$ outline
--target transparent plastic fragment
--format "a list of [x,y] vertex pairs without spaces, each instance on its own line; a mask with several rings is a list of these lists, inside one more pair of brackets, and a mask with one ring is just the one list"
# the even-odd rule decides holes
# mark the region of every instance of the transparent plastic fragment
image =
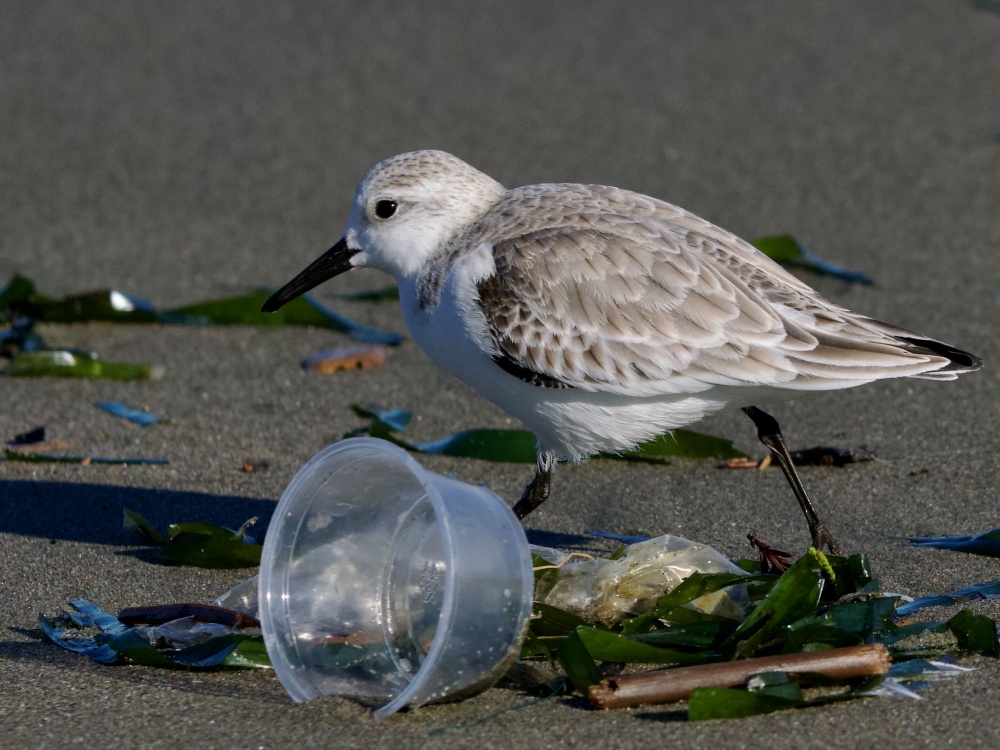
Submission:
[[[594,559],[570,560],[568,554],[559,550],[532,545],[532,553],[560,567],[558,580],[552,588],[536,599],[540,602],[571,612],[588,621],[611,627],[625,619],[645,613],[653,609],[658,599],[671,591],[682,581],[695,572],[745,575],[745,572],[712,547],[672,535],[665,535],[627,546],[626,552],[618,560]],[[736,585],[696,598],[688,606],[706,613],[740,619],[746,614],[747,596],[745,585]]]

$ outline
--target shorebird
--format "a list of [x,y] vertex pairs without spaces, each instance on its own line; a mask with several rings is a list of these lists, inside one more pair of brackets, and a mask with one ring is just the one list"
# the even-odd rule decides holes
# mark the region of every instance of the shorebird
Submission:
[[759,437],[782,469],[806,517],[814,546],[836,551],[835,542],[807,496],[791,460],[777,421],[755,404],[903,376],[949,381],[982,365],[977,357],[947,344],[855,313],[830,301],[738,237],[672,204],[616,187],[576,184],[541,184],[509,189],[456,157],[442,151],[419,151],[394,156],[373,166],[359,183],[343,238],[265,302],[264,311],[272,311],[323,282],[355,267],[373,267],[391,274],[398,286],[403,317],[412,337],[431,359],[526,425],[537,436],[538,468],[513,511],[522,519],[549,497],[552,472],[557,461],[577,462],[600,452],[624,452],[647,440],[726,408],[741,408],[755,424]]

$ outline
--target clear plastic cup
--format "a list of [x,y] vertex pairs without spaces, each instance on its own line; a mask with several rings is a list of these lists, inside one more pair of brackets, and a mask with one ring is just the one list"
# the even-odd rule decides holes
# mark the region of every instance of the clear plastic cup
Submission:
[[280,681],[293,700],[301,702],[323,695],[352,696],[381,707],[375,713],[384,718],[407,706],[466,697],[497,682],[517,656],[531,610],[534,584],[526,535],[509,507],[490,491],[427,471],[403,450],[384,440],[354,437],[331,445],[311,459],[292,480],[279,502],[264,543],[259,581],[260,618],[267,652]]

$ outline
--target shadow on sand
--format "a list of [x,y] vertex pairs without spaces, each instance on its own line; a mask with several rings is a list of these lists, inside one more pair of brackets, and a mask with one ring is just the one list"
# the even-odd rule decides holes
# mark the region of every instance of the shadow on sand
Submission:
[[134,545],[137,539],[123,528],[123,509],[129,508],[143,514],[155,527],[165,530],[170,523],[198,521],[236,528],[250,517],[258,516],[258,529],[265,529],[276,505],[275,501],[204,493],[102,485],[36,481],[0,480],[0,532],[67,541],[116,545]]

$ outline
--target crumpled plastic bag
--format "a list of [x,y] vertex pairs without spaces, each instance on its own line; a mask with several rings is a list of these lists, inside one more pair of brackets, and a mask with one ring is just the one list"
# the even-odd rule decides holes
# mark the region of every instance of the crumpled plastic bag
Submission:
[[[536,591],[536,602],[547,604],[570,612],[589,622],[611,627],[628,618],[643,614],[653,609],[658,599],[671,591],[683,580],[695,572],[746,575],[744,571],[711,547],[672,535],[665,535],[627,546],[625,554],[616,560],[598,559],[566,562],[570,555],[560,550],[532,545],[532,553],[555,565],[560,565],[558,581],[546,592]],[[746,612],[748,598],[745,585],[735,585],[697,598],[687,605],[703,612],[741,620]]]

